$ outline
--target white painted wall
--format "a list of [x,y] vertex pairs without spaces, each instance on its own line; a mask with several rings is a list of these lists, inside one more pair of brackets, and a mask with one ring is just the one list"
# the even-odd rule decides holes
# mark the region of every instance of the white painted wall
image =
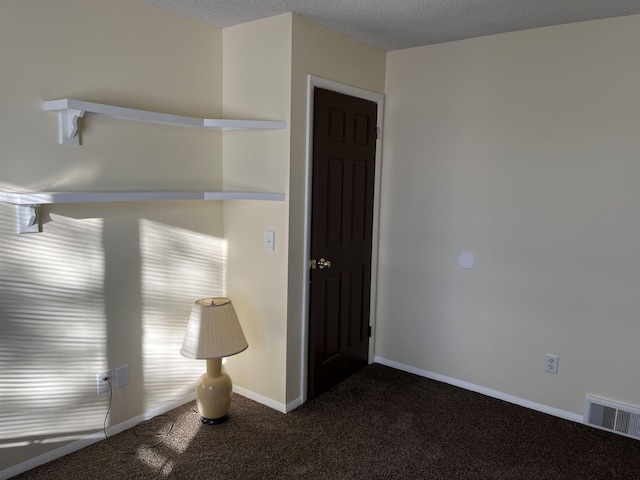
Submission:
[[[192,300],[224,292],[224,246],[222,242],[222,206],[220,202],[146,202],[141,203],[52,206],[46,210],[52,219],[40,234],[16,235],[13,206],[0,203],[0,442],[0,471],[101,430],[107,409],[108,395],[96,396],[96,373],[129,364],[131,385],[114,391],[112,409],[106,425],[119,424],[192,392],[195,379],[204,369],[203,363],[182,358],[178,353]],[[183,115],[213,117],[222,114],[221,30],[145,4],[140,0],[31,0],[3,0],[0,4],[0,189],[4,191],[54,190],[207,189],[222,186],[221,134],[208,131],[119,121],[86,116],[81,123],[82,146],[57,145],[57,114],[42,111],[42,101],[64,97]]]
[[[637,367],[640,362],[640,313],[637,288],[640,283],[640,261],[635,253],[640,242],[640,223],[635,220],[640,200],[639,178],[640,126],[640,16],[633,16],[512,33],[388,53],[386,71],[386,95],[376,349],[380,358],[580,415],[586,392],[637,405],[640,397]],[[558,376],[543,372],[545,352],[560,355]],[[476,254],[475,267],[464,271],[458,264],[458,255],[466,249]]]

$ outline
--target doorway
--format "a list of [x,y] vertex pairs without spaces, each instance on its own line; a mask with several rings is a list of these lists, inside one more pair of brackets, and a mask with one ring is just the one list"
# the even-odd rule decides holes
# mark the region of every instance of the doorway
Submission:
[[321,79],[310,77],[309,87],[310,105],[310,157],[308,177],[311,190],[309,212],[309,233],[307,242],[309,257],[307,308],[308,315],[305,371],[307,388],[302,397],[313,398],[364,366],[373,361],[373,342],[370,336],[374,322],[377,228],[380,151],[379,135],[382,110],[382,95],[348,87]]

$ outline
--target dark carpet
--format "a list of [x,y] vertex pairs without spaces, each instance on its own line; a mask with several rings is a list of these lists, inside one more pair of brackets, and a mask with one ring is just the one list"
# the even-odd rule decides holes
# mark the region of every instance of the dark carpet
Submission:
[[640,441],[598,430],[380,365],[371,365],[326,393],[285,415],[238,395],[234,395],[230,421],[217,427],[199,424],[194,402],[187,404],[110,438],[20,475],[16,479],[246,479],[621,479],[640,479]]

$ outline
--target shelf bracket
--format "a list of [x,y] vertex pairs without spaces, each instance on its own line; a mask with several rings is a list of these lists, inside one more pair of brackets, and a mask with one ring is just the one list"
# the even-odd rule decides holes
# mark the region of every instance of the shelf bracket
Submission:
[[58,117],[59,131],[58,140],[59,144],[74,145],[80,145],[80,136],[78,126],[78,119],[84,116],[85,112],[84,110],[74,109],[66,109],[58,111]]
[[17,233],[21,234],[28,233],[37,233],[42,232],[40,220],[40,205],[16,205],[16,223]]

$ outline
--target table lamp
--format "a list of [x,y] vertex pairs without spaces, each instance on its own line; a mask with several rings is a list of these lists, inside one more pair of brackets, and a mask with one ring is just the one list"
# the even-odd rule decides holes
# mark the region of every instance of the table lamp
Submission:
[[246,340],[234,308],[229,298],[217,297],[197,300],[193,305],[181,350],[181,354],[185,357],[195,359],[206,359],[206,373],[200,376],[196,384],[196,401],[201,423],[208,425],[220,424],[228,420],[232,393],[232,383],[230,377],[222,371],[222,358],[242,352],[249,347]]

